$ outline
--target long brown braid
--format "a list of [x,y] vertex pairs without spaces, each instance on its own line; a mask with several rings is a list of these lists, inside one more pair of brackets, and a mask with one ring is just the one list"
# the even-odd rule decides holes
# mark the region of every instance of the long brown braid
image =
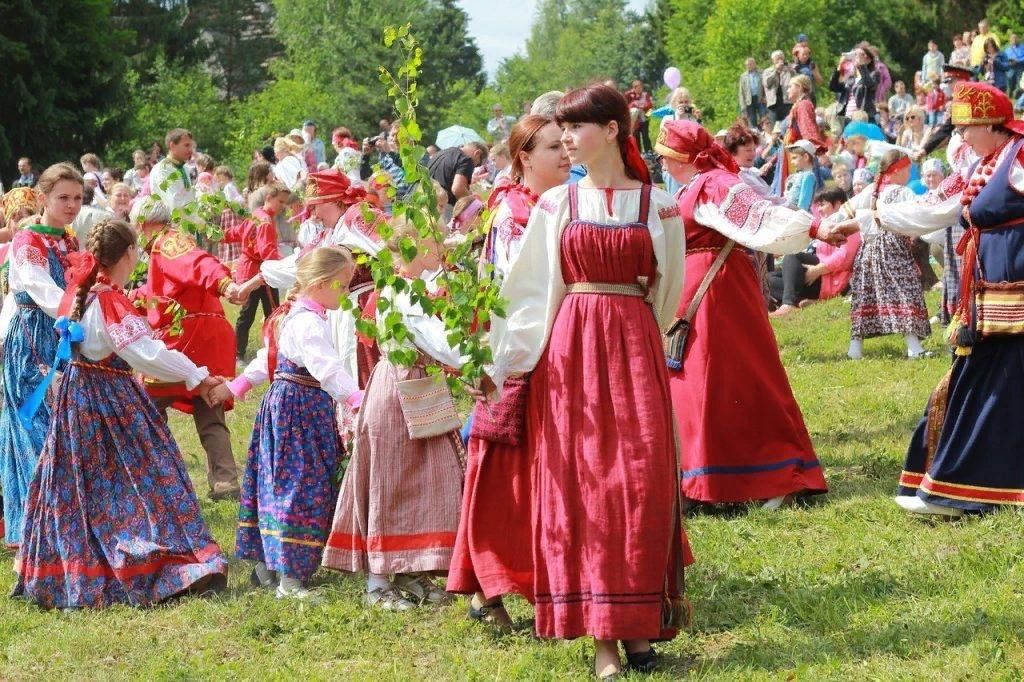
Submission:
[[134,230],[126,221],[118,219],[108,219],[95,224],[88,233],[85,243],[85,250],[91,253],[97,260],[99,267],[91,273],[79,288],[70,316],[72,320],[79,321],[84,311],[87,298],[96,281],[99,269],[107,270],[119,261],[129,249],[136,245],[137,236]]

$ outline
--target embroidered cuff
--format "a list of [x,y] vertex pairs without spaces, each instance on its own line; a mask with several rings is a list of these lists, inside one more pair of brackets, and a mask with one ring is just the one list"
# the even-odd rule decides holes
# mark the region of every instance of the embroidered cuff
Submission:
[[219,295],[223,296],[228,287],[232,284],[232,278],[229,276],[221,279],[218,285],[217,290]]
[[227,383],[228,388],[235,397],[242,399],[244,399],[248,391],[252,389],[253,385],[245,375],[240,375]]
[[816,239],[822,221],[821,217],[815,216],[812,221],[809,229],[808,234],[811,239]]

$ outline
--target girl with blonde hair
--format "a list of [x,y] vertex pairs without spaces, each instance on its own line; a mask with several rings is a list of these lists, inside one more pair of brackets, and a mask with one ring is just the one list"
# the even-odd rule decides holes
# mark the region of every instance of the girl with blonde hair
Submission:
[[236,557],[255,563],[250,582],[255,586],[276,590],[277,597],[305,599],[311,596],[305,585],[319,566],[330,523],[331,506],[337,492],[335,477],[343,452],[335,418],[335,401],[357,408],[361,397],[356,380],[351,376],[334,348],[326,311],[338,309],[346,296],[355,267],[351,252],[341,247],[323,247],[314,249],[298,261],[296,280],[285,301],[264,325],[264,345],[240,376],[213,392],[212,398],[220,402],[232,396],[243,398],[253,386],[272,381],[257,414],[243,479],[236,542]]

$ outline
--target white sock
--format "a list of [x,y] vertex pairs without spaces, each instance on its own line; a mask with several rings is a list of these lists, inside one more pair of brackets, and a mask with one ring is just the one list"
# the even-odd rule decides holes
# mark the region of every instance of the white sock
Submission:
[[387,575],[379,574],[369,573],[367,579],[367,592],[369,593],[379,589],[385,589],[391,585]]
[[262,584],[266,584],[274,579],[273,578],[265,562],[256,562],[254,565],[254,570],[258,579]]
[[916,335],[908,334],[904,336],[907,345],[908,355],[917,355],[924,352],[924,349],[920,342],[919,338]]
[[301,589],[303,586],[301,580],[291,577],[283,576],[280,581],[280,587],[285,591],[293,591]]
[[854,359],[861,359],[862,357],[863,340],[855,338],[850,340],[850,345],[848,351],[848,356]]

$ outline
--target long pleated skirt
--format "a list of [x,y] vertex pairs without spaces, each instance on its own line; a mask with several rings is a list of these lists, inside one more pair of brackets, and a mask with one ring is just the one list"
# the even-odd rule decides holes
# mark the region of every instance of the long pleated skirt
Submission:
[[23,542],[16,560],[18,578],[14,592],[49,608],[103,607],[118,603],[140,606],[151,605],[200,585],[225,586],[228,564],[204,523],[198,502],[178,447],[149,397],[123,361],[113,357],[100,363],[74,362],[66,372],[54,408],[54,424],[47,439],[27,499]]
[[354,451],[345,473],[323,559],[323,566],[337,570],[381,574],[424,572],[446,572],[450,564],[458,526],[463,481],[462,444],[457,431],[426,439],[410,440],[399,402],[396,381],[425,376],[421,368],[398,368],[383,359],[373,368],[357,422]]

